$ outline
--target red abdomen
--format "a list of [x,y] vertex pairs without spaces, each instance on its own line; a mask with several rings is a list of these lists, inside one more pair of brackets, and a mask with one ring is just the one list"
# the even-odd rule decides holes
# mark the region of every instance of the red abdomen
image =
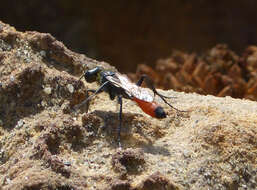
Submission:
[[147,102],[143,100],[138,99],[134,97],[132,100],[136,102],[141,109],[147,114],[153,117],[159,118],[161,118],[157,116],[156,113],[156,109],[159,108],[161,107],[157,104],[157,103],[153,101],[154,102]]

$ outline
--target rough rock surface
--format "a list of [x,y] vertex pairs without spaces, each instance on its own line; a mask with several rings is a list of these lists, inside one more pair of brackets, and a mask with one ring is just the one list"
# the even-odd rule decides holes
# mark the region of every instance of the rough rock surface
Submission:
[[228,97],[220,98],[209,95],[205,96],[172,91],[162,91],[163,94],[178,97],[170,100],[173,106],[181,110],[187,110],[188,112],[176,112],[160,101],[169,116],[165,119],[159,120],[151,118],[145,114],[132,101],[124,100],[124,119],[121,134],[123,149],[118,149],[116,139],[116,129],[118,124],[116,102],[110,101],[108,95],[103,93],[94,98],[91,102],[89,114],[84,114],[84,108],[80,109],[79,113],[74,113],[71,108],[85,98],[85,91],[86,87],[97,88],[95,84],[88,84],[77,79],[82,72],[83,66],[90,67],[100,64],[104,67],[114,70],[111,66],[105,63],[94,61],[84,56],[70,51],[64,45],[49,34],[43,34],[35,32],[18,32],[12,27],[0,22],[0,189],[6,190],[50,189],[60,189],[64,190],[79,189],[126,189],[130,190],[159,189],[255,189],[257,184],[257,103],[253,101],[236,99]]

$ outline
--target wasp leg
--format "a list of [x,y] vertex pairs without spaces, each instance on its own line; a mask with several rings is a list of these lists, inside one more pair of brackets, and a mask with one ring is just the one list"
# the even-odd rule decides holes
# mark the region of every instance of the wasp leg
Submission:
[[136,84],[137,86],[141,86],[144,80],[146,79],[146,81],[145,81],[148,87],[152,89],[153,87],[154,89],[153,81],[150,79],[151,78],[146,75],[144,73],[140,78],[138,82]]
[[121,147],[120,135],[121,131],[122,123],[122,97],[120,94],[118,97],[118,103],[120,104],[119,117],[119,125],[117,129],[117,136],[118,146]]
[[150,88],[154,93],[154,95],[157,95],[164,98],[175,98],[177,97],[172,97],[163,95],[158,92],[157,91],[154,85],[154,83],[152,79],[147,75],[145,75],[145,74],[141,76],[139,80],[136,84],[137,86],[141,86],[144,80],[148,88]]
[[[86,98],[87,100],[89,96],[89,92],[95,93],[97,91],[93,89],[87,89],[86,92]],[[88,113],[89,107],[89,105],[90,101],[87,101],[86,104],[86,113]],[[98,93],[100,93],[99,91]]]
[[176,110],[176,111],[183,112],[188,112],[184,110],[180,110],[176,108],[169,103],[167,101],[164,97],[165,96],[160,95],[162,94],[157,94],[164,102],[172,108]]
[[154,85],[154,83],[150,77],[146,75],[142,75],[138,82],[137,81],[136,85],[141,86],[143,81],[145,81],[146,84],[148,88],[149,88],[154,92],[154,96],[157,95],[168,105],[172,108],[176,110],[177,111],[182,112],[186,112],[188,111],[183,111],[178,109],[174,107],[169,103],[167,101],[165,98],[177,98],[175,97],[171,97],[163,95],[158,92],[157,91]]
[[108,81],[107,81],[101,85],[92,95],[87,98],[81,103],[75,106],[74,109],[76,110],[80,107],[87,103],[89,101],[95,96],[102,91],[105,86],[110,82]]

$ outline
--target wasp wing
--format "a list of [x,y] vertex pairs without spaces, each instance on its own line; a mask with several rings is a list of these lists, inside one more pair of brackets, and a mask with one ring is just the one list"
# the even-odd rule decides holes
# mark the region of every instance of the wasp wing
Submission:
[[150,92],[146,89],[138,86],[130,81],[126,75],[118,74],[120,73],[115,73],[115,75],[105,77],[111,82],[111,83],[117,87],[124,89],[127,95],[128,93],[129,97],[134,97],[141,100],[148,102],[152,102],[154,99]]

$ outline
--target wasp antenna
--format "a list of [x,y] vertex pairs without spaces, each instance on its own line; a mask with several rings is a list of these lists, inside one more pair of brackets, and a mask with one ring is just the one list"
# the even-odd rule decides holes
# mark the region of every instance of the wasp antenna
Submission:
[[79,80],[77,81],[79,81],[83,78],[84,74],[84,72],[79,78]]

